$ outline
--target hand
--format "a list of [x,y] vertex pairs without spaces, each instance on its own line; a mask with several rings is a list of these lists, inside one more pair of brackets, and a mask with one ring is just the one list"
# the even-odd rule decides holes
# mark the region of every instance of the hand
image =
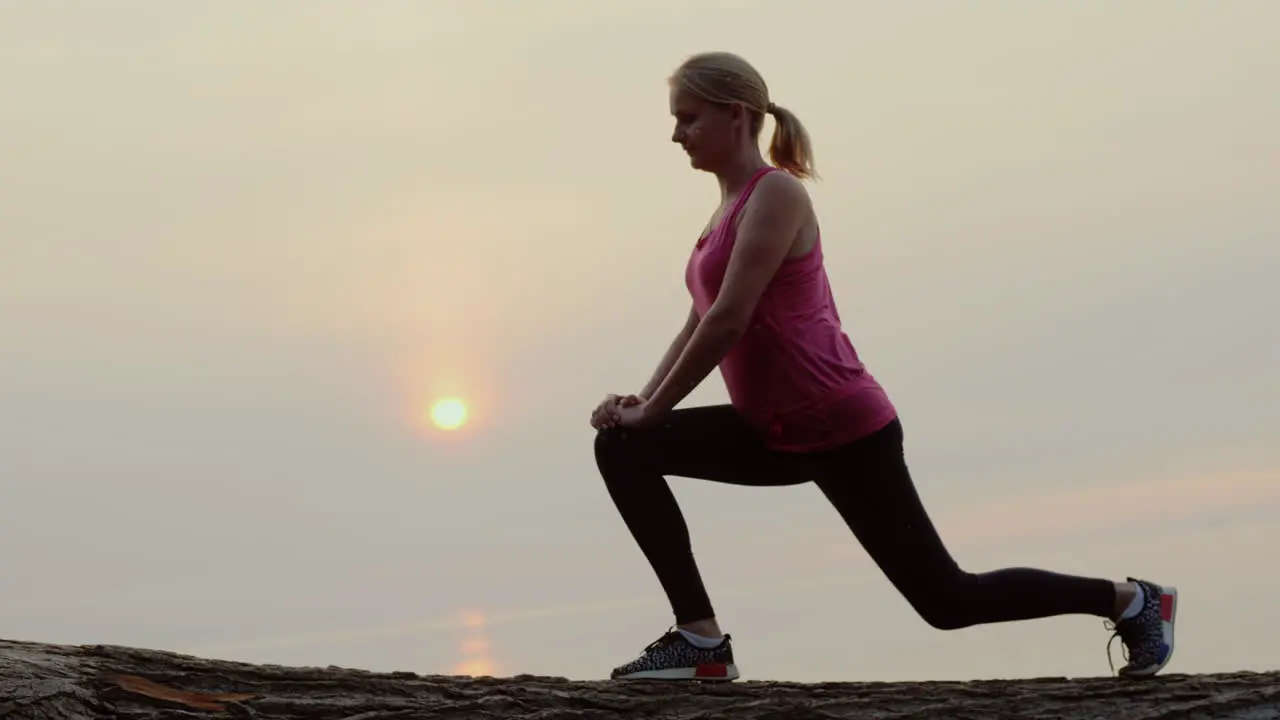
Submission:
[[624,396],[609,393],[592,412],[590,422],[595,429],[601,430],[617,426],[619,419],[619,413],[622,408],[632,407],[644,401],[639,395],[631,394]]
[[592,427],[598,430],[602,430],[612,426],[616,420],[616,412],[618,408],[621,397],[611,393],[606,396],[592,412],[590,418],[590,423]]
[[657,409],[650,406],[648,400],[635,396],[629,396],[625,405],[621,403],[615,411],[616,425],[629,428],[637,428],[649,426],[657,422],[659,413],[653,412]]
[[600,430],[606,429],[615,425],[617,420],[617,414],[622,396],[611,393],[607,395],[591,413],[590,423],[595,429]]

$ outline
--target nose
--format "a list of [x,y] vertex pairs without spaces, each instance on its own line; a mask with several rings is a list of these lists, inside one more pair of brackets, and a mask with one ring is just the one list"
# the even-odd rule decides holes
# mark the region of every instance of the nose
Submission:
[[683,130],[677,126],[673,131],[671,138],[672,142],[679,144],[683,144],[684,134]]

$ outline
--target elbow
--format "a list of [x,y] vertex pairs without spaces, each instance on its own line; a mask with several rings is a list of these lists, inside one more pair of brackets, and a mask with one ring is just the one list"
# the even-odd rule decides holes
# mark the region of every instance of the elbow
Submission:
[[746,331],[750,321],[750,316],[742,312],[728,311],[708,312],[702,322],[714,337],[723,342],[730,345],[736,342]]

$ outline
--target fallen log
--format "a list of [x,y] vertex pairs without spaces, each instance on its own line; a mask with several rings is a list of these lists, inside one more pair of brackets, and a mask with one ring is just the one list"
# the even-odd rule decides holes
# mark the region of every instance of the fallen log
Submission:
[[662,720],[792,720],[850,718],[942,719],[947,718],[1144,718],[1148,720],[1180,718],[1280,719],[1280,672],[1247,672],[1201,675],[1168,675],[1134,682],[1110,677],[947,682],[804,683],[745,681],[729,684],[680,684],[645,682],[584,682],[526,674],[498,679],[374,672],[351,669],[285,667],[207,659],[156,650],[101,645],[71,646],[0,640],[0,718],[7,720],[165,720],[198,717],[302,720],[489,719],[585,720],[627,718]]

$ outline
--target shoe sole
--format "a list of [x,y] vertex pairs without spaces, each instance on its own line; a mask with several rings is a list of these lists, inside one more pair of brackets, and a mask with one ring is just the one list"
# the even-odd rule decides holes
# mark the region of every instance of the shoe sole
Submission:
[[684,681],[729,682],[737,679],[741,676],[735,664],[715,663],[717,664],[705,664],[694,667],[641,671],[618,676],[613,679],[620,680],[665,680]]
[[1164,652],[1161,662],[1156,665],[1123,673],[1128,677],[1149,677],[1156,674],[1169,664],[1174,653],[1174,635],[1178,597],[1177,589],[1173,587],[1163,587],[1160,600],[1161,604],[1162,637],[1164,646]]

